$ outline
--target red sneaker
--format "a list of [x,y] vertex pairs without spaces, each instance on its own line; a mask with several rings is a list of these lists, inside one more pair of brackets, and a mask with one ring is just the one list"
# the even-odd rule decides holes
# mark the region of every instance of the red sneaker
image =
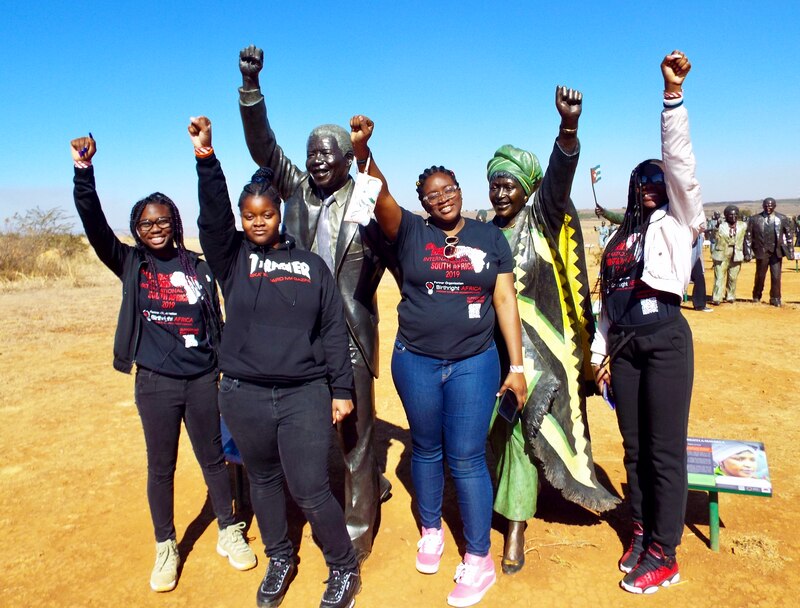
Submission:
[[665,555],[661,546],[657,543],[651,543],[638,564],[620,581],[620,587],[629,592],[639,594],[648,594],[655,593],[661,586],[666,587],[679,581],[680,577],[677,561],[675,557]]

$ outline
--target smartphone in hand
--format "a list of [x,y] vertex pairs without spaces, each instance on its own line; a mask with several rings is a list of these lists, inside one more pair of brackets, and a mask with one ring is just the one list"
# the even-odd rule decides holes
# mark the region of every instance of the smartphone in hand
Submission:
[[520,417],[520,411],[518,408],[518,404],[517,397],[513,390],[507,389],[500,397],[500,402],[498,410],[498,414],[512,426],[518,422]]

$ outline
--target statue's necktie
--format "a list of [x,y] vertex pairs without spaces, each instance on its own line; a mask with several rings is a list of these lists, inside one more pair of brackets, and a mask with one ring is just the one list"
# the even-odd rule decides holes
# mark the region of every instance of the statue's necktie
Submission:
[[318,253],[329,268],[333,273],[334,267],[334,263],[331,251],[330,209],[330,205],[334,202],[334,197],[332,194],[322,202],[316,233]]

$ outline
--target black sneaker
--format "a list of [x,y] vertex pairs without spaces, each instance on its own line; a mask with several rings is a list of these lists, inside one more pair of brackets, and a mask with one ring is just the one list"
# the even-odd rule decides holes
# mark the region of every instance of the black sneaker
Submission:
[[330,569],[329,578],[325,581],[327,587],[320,603],[320,608],[352,608],[355,604],[355,595],[361,590],[360,574],[356,571]]
[[679,569],[675,556],[669,556],[665,555],[662,547],[657,543],[652,543],[634,569],[625,576],[620,583],[621,588],[629,592],[639,594],[648,594],[655,593],[661,586],[666,587],[680,581]]
[[296,564],[292,558],[271,558],[265,575],[257,591],[257,606],[260,608],[276,608],[281,604],[288,589],[289,585],[296,574],[297,570]]
[[628,548],[618,561],[619,570],[625,573],[629,572],[637,565],[640,560],[642,555],[647,548],[647,544],[642,524],[634,521],[633,526],[632,537]]

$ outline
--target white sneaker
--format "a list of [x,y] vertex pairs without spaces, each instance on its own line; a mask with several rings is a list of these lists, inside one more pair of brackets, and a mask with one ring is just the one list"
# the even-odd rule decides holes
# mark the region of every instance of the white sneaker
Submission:
[[240,522],[219,530],[218,543],[216,549],[218,554],[227,558],[231,566],[238,570],[243,571],[254,568],[257,564],[257,558],[247,543],[242,532],[246,525],[245,522]]
[[177,572],[180,560],[176,541],[173,539],[156,543],[156,557],[155,564],[151,573],[150,584],[151,589],[156,592],[168,592],[175,588],[177,580]]

